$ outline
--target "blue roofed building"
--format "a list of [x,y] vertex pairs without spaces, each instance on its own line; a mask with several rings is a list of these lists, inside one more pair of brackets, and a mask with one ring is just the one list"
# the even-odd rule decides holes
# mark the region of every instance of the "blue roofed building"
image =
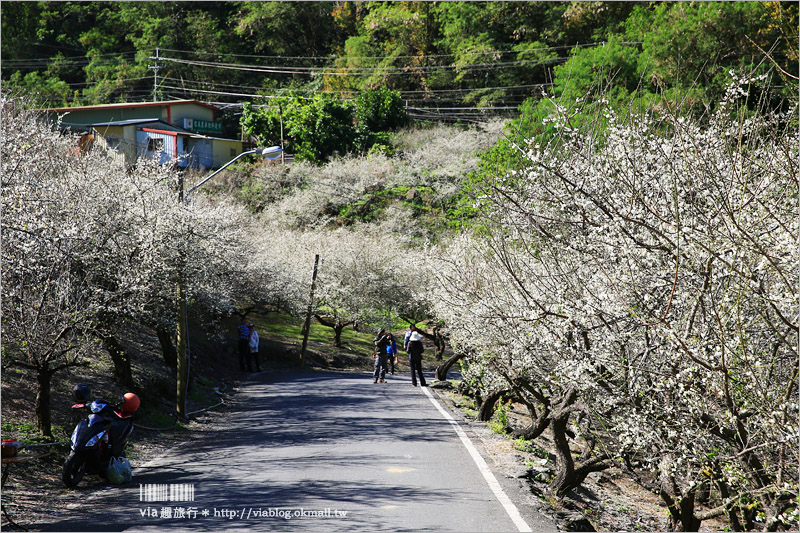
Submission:
[[182,167],[209,169],[220,167],[244,151],[243,141],[221,137],[222,124],[216,120],[219,108],[193,100],[178,100],[178,101],[113,104],[39,110],[55,120],[60,119],[60,128],[81,132],[92,137],[94,144],[113,150],[126,165],[133,165],[141,157],[154,158],[164,164],[170,163]]

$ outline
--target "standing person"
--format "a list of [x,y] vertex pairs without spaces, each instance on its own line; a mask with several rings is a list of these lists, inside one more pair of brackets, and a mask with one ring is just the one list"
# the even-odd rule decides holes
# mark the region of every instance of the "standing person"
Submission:
[[247,362],[249,371],[252,371],[251,360],[254,360],[257,372],[261,372],[259,357],[259,336],[254,324],[250,323],[249,326],[250,331],[249,344],[249,357]]
[[415,330],[416,332],[416,327],[413,323],[409,327],[409,331],[407,331],[404,337],[403,346],[404,351],[408,352],[408,347],[409,339],[411,335]]
[[389,332],[386,333],[390,342],[387,346],[387,356],[391,375],[395,375],[395,366],[397,363],[397,347],[396,342],[393,335]]
[[249,364],[249,356],[250,350],[249,345],[250,331],[246,319],[242,316],[241,323],[237,328],[239,336],[238,344],[239,356],[240,370],[245,372],[245,365],[247,361]]
[[406,349],[409,354],[409,362],[411,369],[412,385],[416,387],[417,385],[417,373],[419,376],[420,385],[423,387],[427,386],[423,373],[421,365],[422,361],[422,354],[424,350],[422,343],[422,336],[417,332],[415,327],[411,326],[412,329],[408,337],[408,341],[406,344]]
[[375,360],[373,378],[374,378],[373,383],[384,383],[387,370],[387,358],[388,354],[387,350],[387,346],[390,346],[390,340],[384,328],[380,328],[376,337],[373,341],[375,345]]

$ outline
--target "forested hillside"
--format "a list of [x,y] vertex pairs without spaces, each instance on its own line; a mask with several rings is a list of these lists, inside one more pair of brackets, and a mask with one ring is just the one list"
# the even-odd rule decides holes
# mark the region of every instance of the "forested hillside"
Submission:
[[634,90],[683,96],[687,89],[695,105],[710,107],[725,88],[728,69],[750,66],[760,72],[776,69],[797,77],[797,3],[793,2],[145,2],[8,2],[2,4],[2,79],[5,90],[20,86],[49,106],[186,98],[229,103],[258,102],[292,89],[297,96],[323,92],[348,97],[365,88],[383,87],[399,91],[412,117],[457,120],[480,119],[485,112],[513,114],[521,103],[555,83],[562,90],[566,80],[555,80],[554,67],[575,59],[570,75],[572,92],[582,91],[603,70],[615,97]]

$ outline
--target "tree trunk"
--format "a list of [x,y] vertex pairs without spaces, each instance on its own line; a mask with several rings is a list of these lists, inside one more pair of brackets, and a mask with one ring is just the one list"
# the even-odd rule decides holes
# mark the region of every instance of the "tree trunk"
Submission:
[[678,531],[688,531],[695,532],[699,531],[701,521],[694,515],[695,501],[695,490],[690,490],[680,501],[680,519],[682,527]]
[[464,357],[465,353],[459,353],[455,354],[438,366],[435,372],[435,378],[440,381],[447,381],[447,374],[452,365]]
[[435,349],[435,356],[436,360],[440,361],[443,359],[443,355],[446,348],[446,341],[445,337],[441,333],[441,327],[436,325],[433,329],[433,333]]
[[670,516],[672,531],[694,532],[699,531],[701,520],[697,518],[694,513],[695,499],[695,493],[693,488],[684,495],[670,495],[667,490],[662,488],[661,495],[662,499],[667,505]]
[[333,343],[335,347],[340,348],[342,347],[341,338],[341,334],[344,328],[349,325],[355,323],[352,321],[348,321],[344,322],[338,315],[334,315],[334,317],[330,318],[318,314],[314,314],[314,316],[321,325],[332,328],[334,332],[334,338]]
[[156,330],[157,335],[161,348],[164,361],[167,366],[173,369],[177,368],[177,351],[173,343],[171,334],[163,327],[159,326]]
[[512,436],[515,438],[521,437],[529,441],[534,440],[541,435],[550,423],[550,412],[547,406],[544,406],[541,413],[538,417],[534,417],[534,413],[531,411],[532,419],[532,423],[526,428],[514,431]]
[[[426,331],[417,326],[417,332],[434,343],[435,348],[434,353],[437,360],[440,361],[443,359],[443,355],[446,348],[446,337],[441,332],[441,326],[437,325],[432,327],[432,334]],[[409,322],[409,324],[415,324],[412,320],[406,317],[405,320]]]
[[130,388],[134,387],[130,359],[124,348],[114,336],[104,336],[102,340],[105,347],[112,359],[114,366],[114,376],[119,383],[125,387]]
[[577,398],[577,394],[573,389],[566,393],[550,419],[550,426],[553,433],[556,449],[558,472],[551,484],[551,489],[557,497],[564,497],[570,490],[580,487],[590,473],[605,470],[611,466],[606,455],[601,455],[582,462],[579,466],[575,464],[567,438],[572,432],[568,430],[568,422],[572,411],[570,407],[574,404]]
[[570,412],[569,407],[575,400],[577,396],[574,391],[569,391],[551,418],[551,429],[553,433],[554,443],[556,449],[558,472],[551,484],[551,488],[558,497],[562,497],[570,490],[576,486],[576,480],[574,463],[567,437],[567,428]]
[[721,499],[724,503],[725,507],[725,513],[728,519],[730,526],[733,531],[743,531],[742,525],[739,519],[739,515],[736,508],[735,500],[731,500],[731,495],[722,470],[718,462],[714,461],[712,465],[714,476],[713,475],[714,482],[717,487]]
[[341,323],[341,321],[337,321],[333,328],[334,332],[334,345],[337,349],[342,347],[341,337],[342,331],[346,325]]
[[670,470],[674,460],[668,453],[662,459],[660,466],[659,494],[666,505],[670,516],[672,531],[698,531],[702,520],[697,518],[694,512],[697,486],[694,485],[684,492],[677,484],[673,475]]
[[511,389],[505,388],[503,389],[498,389],[489,394],[484,400],[480,406],[477,419],[484,422],[489,421],[492,417],[496,403],[505,395],[511,393]]
[[43,436],[52,437],[50,404],[51,394],[51,385],[52,371],[46,366],[37,368],[37,391],[35,403],[35,411],[37,419],[37,426]]

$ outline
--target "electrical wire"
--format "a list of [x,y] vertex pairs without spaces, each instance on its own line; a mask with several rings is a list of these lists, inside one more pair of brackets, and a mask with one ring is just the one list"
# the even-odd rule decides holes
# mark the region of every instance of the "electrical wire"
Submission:
[[[473,88],[441,89],[413,90],[402,90],[398,92],[403,96],[422,94],[433,95],[445,93],[466,93],[478,91],[511,90],[552,86],[552,83],[539,83],[537,84],[528,84],[504,86],[496,86]],[[224,87],[240,89],[248,89],[256,91],[260,91],[267,90],[262,86],[253,86],[221,83],[197,80],[189,80],[167,76],[164,76],[159,79],[182,84],[188,84],[196,86],[201,86],[206,89],[211,88]],[[287,89],[268,89],[279,92],[306,93],[349,94],[354,91],[341,90]],[[149,79],[147,78],[135,78],[138,79]]]
[[277,66],[250,65],[216,62],[194,61],[160,56],[150,58],[153,60],[199,67],[203,67],[252,72],[257,72],[277,74],[299,74],[316,76],[321,75],[344,76],[354,76],[366,73],[378,73],[390,75],[407,75],[411,72],[454,71],[459,72],[470,72],[478,70],[511,68],[532,64],[536,65],[552,63],[569,59],[568,57],[562,57],[487,63],[477,63],[458,65],[413,66],[395,67],[333,67],[326,69],[291,66],[287,67]]
[[[159,88],[169,89],[186,93],[211,94],[221,96],[232,96],[252,98],[271,99],[279,98],[279,96],[247,93],[236,93],[232,92],[197,89],[167,85],[163,85]],[[418,107],[406,106],[406,110],[419,111],[450,111],[473,110],[485,112],[500,110],[516,110],[519,106],[485,106],[481,107],[477,106],[465,107]],[[308,97],[295,96],[290,98],[303,99],[311,99]],[[345,98],[343,101],[352,101],[354,100]],[[450,100],[454,102],[460,100]]]
[[[210,55],[236,57],[242,57],[266,59],[302,59],[325,60],[350,59],[387,59],[391,58],[406,59],[411,58],[418,59],[455,57],[459,54],[435,54],[413,55],[385,56],[279,56],[229,53],[221,54],[217,52],[204,52],[189,50],[159,48],[160,51],[183,53],[199,55]],[[530,48],[523,51],[525,52],[559,50],[605,45],[604,41],[589,43],[578,43],[571,45],[548,46],[535,48]],[[518,54],[522,52],[517,50],[474,50],[468,54],[483,55],[510,54]],[[629,45],[642,44],[641,40],[632,42],[623,42],[622,45]]]

